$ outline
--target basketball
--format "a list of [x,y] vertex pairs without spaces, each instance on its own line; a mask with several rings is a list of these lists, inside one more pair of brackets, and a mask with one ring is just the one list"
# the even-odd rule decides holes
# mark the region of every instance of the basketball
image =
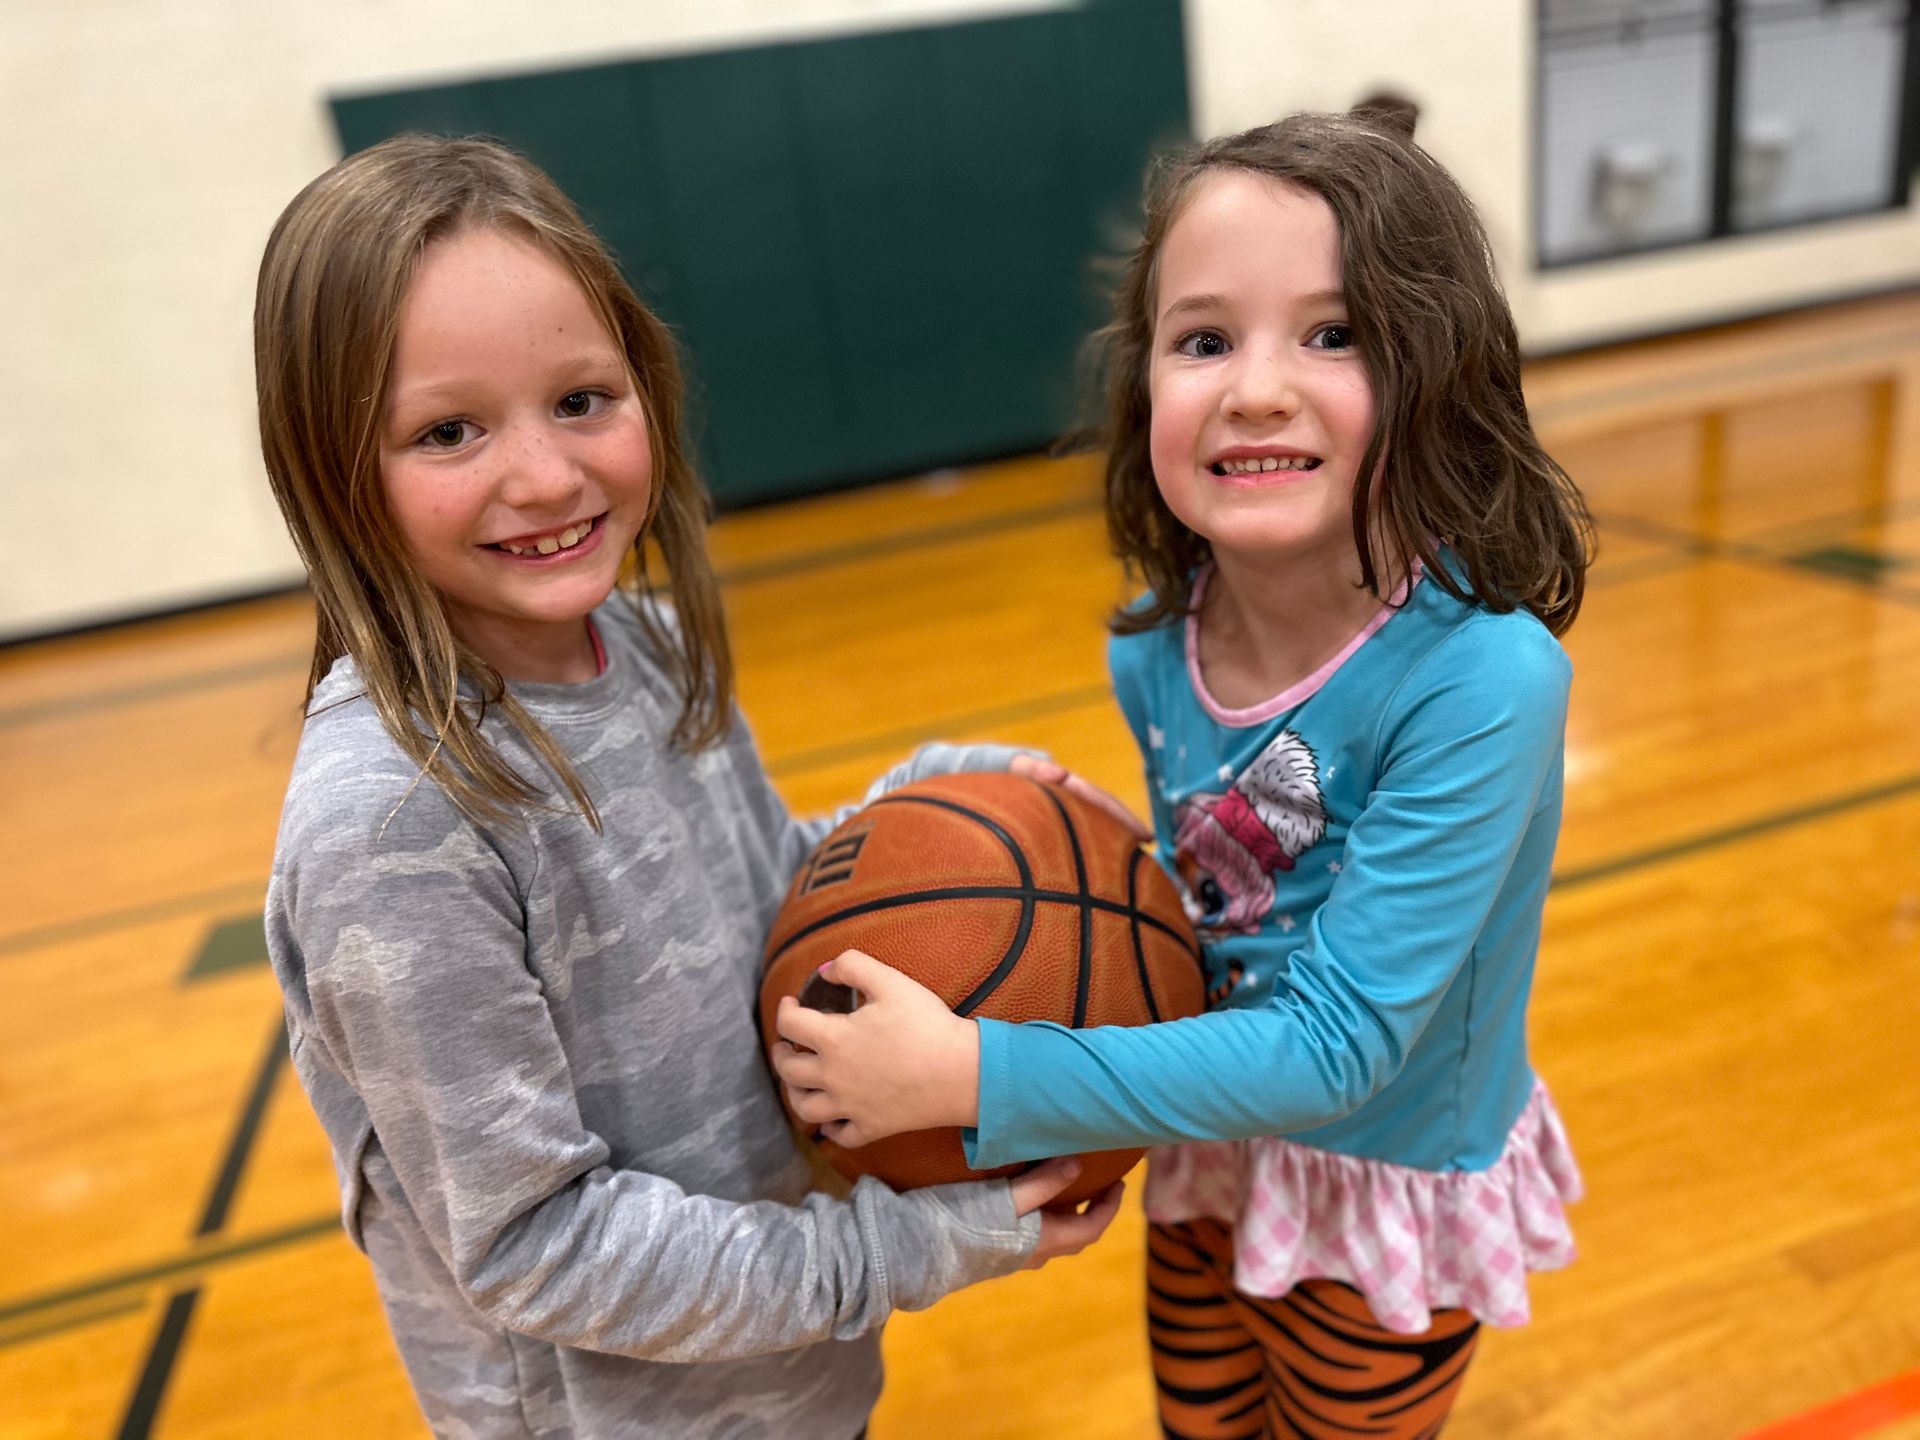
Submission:
[[[1064,788],[1005,773],[962,773],[905,786],[864,807],[827,836],[798,871],[768,937],[760,1006],[763,1039],[773,1045],[777,1005],[788,994],[817,1009],[846,1012],[856,997],[815,972],[845,949],[863,950],[917,980],[962,1016],[1013,1021],[1044,1020],[1077,1027],[1141,1024],[1198,1014],[1205,998],[1198,944],[1172,882],[1119,820]],[[850,1180],[869,1173],[898,1189],[1017,1173],[1021,1166],[981,1173],[967,1167],[958,1129],[903,1133],[851,1150],[812,1134],[826,1161]],[[1083,1171],[1054,1205],[1089,1199],[1129,1170],[1143,1152],[1131,1149],[1080,1156]]]

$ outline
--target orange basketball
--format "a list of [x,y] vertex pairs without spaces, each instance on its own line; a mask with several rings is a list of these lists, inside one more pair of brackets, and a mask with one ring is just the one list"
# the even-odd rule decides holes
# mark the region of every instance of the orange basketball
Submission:
[[[1172,882],[1117,819],[1064,789],[1005,773],[964,773],[899,788],[867,806],[828,835],[798,871],[768,938],[761,1001],[762,1035],[771,1046],[778,1001],[789,994],[818,1009],[846,1011],[853,993],[816,975],[819,967],[847,948],[863,950],[920,981],[961,1015],[1013,1021],[1046,1020],[1076,1027],[1143,1023],[1198,1014],[1205,997],[1198,946]],[[814,1136],[825,1158],[848,1179],[871,1173],[897,1189],[1011,1173],[1025,1167],[978,1173],[966,1166],[958,1129],[904,1133],[852,1150]],[[1131,1149],[1082,1156],[1083,1173],[1056,1204],[1092,1197],[1133,1166],[1142,1151]]]

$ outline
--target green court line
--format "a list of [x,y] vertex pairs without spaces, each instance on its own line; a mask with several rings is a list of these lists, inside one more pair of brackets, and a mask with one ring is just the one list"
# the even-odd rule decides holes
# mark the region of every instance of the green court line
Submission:
[[1586,583],[1588,592],[1631,583],[1671,573],[1697,561],[1700,556],[1668,552],[1643,555],[1633,560],[1605,564],[1590,571]]
[[1818,517],[1808,520],[1785,522],[1749,532],[1743,537],[1747,542],[1775,550],[1834,537],[1836,531],[1886,520],[1902,520],[1920,513],[1920,496],[1894,502],[1868,506],[1846,516]]
[[1570,889],[1771,833],[1920,792],[1920,774],[1713,831],[1643,851],[1556,874],[1551,883],[1552,890]]
[[0,957],[37,949],[190,914],[200,909],[229,909],[239,902],[261,903],[266,888],[264,879],[197,892],[150,904],[101,913],[91,917],[7,934],[0,934]]
[[[99,1296],[146,1286],[167,1277],[234,1262],[265,1251],[343,1231],[339,1213],[331,1212],[324,1217],[218,1245],[210,1245],[188,1254],[0,1306],[0,1331],[17,1321]],[[5,1331],[0,1343],[10,1343],[11,1331]]]
[[207,935],[180,983],[190,984],[208,977],[268,963],[268,952],[262,913],[257,910],[217,924]]
[[[1904,606],[1920,606],[1920,594],[1836,570],[1807,565],[1799,552],[1778,550],[1743,539],[1711,539],[1662,522],[1624,514],[1596,515],[1596,525],[1629,533],[1653,542],[1673,546],[1697,559],[1713,559],[1752,566],[1779,575],[1835,584]],[[1615,576],[1613,584],[1666,572],[1662,569],[1649,569],[1643,574]],[[1867,518],[1834,524],[1867,523]]]

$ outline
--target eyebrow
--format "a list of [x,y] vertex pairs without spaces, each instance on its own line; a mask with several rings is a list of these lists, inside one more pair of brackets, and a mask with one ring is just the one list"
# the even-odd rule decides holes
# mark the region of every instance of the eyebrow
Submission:
[[[568,357],[554,367],[554,373],[597,378],[605,378],[624,373],[624,364],[618,352],[582,352]],[[446,383],[421,385],[402,392],[395,392],[388,403],[396,411],[409,407],[443,403],[445,397],[458,394],[462,388],[461,381],[451,381]]]
[[[1218,294],[1203,293],[1183,296],[1173,302],[1161,313],[1160,322],[1164,323],[1175,316],[1195,312],[1204,312],[1223,307],[1227,304],[1225,297]],[[1325,289],[1301,295],[1296,302],[1305,307],[1331,305],[1345,308],[1346,302],[1344,292],[1338,289]]]

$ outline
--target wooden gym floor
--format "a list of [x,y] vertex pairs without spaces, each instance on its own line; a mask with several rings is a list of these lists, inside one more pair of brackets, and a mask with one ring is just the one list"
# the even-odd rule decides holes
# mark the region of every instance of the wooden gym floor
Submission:
[[[1540,364],[1529,375],[1540,430],[1592,499],[1604,545],[1585,614],[1568,641],[1576,666],[1566,821],[1533,1010],[1535,1054],[1568,1119],[1591,1193],[1575,1212],[1582,1260],[1535,1282],[1535,1324],[1487,1336],[1450,1435],[1465,1440],[1695,1440],[1920,1434],[1920,606],[1920,296],[1906,295]],[[263,960],[258,912],[307,661],[308,607],[291,597],[0,652],[0,875],[0,1437],[23,1438],[414,1437],[422,1433],[361,1260],[338,1230],[334,1180],[320,1134],[284,1061],[278,998]],[[1042,746],[1138,803],[1137,761],[1104,686],[1100,617],[1118,591],[1087,463],[1027,461],[740,515],[716,527],[747,707],[773,774],[796,809],[833,805],[923,737],[995,737]],[[1107,1240],[1079,1259],[968,1292],[889,1328],[890,1381],[875,1440],[1146,1440],[1153,1432],[1138,1305],[1142,1221],[1131,1204]]]

